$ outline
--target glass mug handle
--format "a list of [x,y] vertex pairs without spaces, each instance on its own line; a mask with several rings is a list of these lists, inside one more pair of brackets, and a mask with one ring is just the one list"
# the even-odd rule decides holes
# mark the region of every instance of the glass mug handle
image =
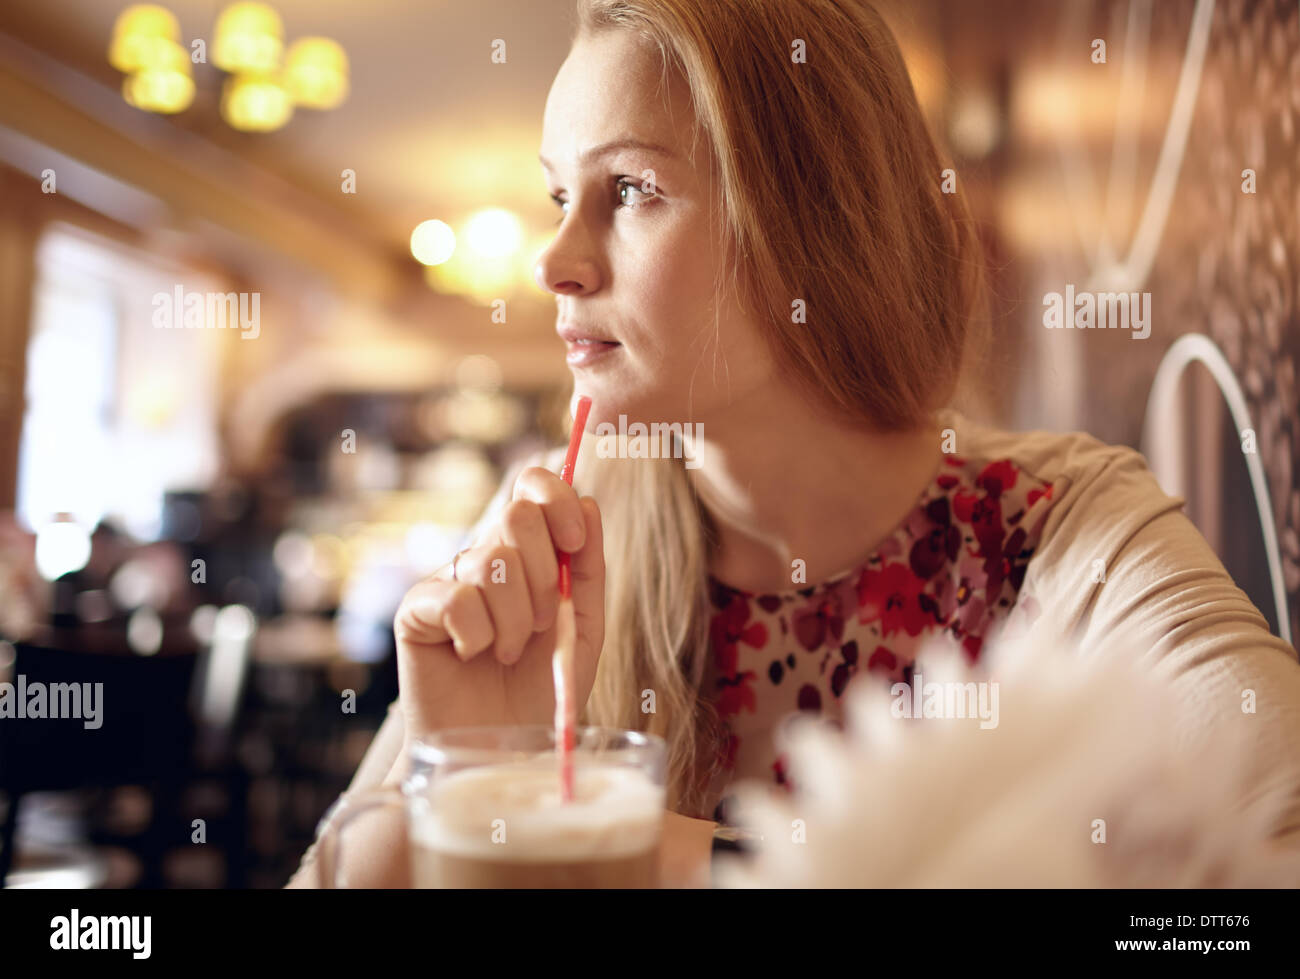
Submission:
[[346,793],[340,796],[322,818],[318,828],[319,857],[318,862],[320,888],[325,889],[334,889],[347,886],[345,881],[341,883],[336,876],[341,865],[343,828],[358,816],[379,809],[405,805],[405,797],[398,788],[389,787],[365,791],[350,798]]

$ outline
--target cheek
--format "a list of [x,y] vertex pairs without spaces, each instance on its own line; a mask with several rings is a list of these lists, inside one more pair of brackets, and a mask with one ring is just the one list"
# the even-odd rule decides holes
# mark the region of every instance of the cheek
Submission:
[[719,258],[717,246],[700,228],[692,226],[680,229],[667,228],[653,238],[628,276],[630,298],[637,322],[647,331],[640,344],[647,358],[655,363],[677,368],[692,359],[698,359],[715,332],[716,290]]

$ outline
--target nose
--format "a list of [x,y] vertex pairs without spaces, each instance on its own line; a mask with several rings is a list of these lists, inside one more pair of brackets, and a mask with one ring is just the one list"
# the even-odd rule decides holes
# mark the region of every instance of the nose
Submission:
[[540,288],[557,295],[587,295],[601,288],[599,267],[593,256],[589,239],[585,234],[576,216],[571,211],[565,217],[556,236],[538,256],[533,267],[534,278]]

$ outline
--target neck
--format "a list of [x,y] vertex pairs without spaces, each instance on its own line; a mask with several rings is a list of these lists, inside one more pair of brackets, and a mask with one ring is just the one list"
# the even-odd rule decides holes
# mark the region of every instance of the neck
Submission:
[[[756,593],[784,592],[823,581],[862,562],[906,515],[941,464],[940,426],[934,418],[908,431],[878,431],[817,415],[803,400],[765,397],[758,403],[732,407],[726,416],[706,422],[695,450],[699,468],[689,470],[695,489],[718,532],[710,558],[710,573],[729,586]],[[794,578],[795,560],[803,561],[803,581]]]

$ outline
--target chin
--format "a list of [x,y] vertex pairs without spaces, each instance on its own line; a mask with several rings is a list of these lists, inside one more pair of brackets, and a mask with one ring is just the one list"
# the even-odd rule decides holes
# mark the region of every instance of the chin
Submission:
[[620,415],[625,416],[627,425],[637,421],[648,423],[658,421],[671,421],[677,419],[668,417],[668,409],[661,398],[652,397],[648,392],[640,392],[612,379],[601,378],[597,379],[578,376],[575,381],[573,398],[570,407],[571,416],[576,405],[577,398],[584,395],[592,399],[592,405],[586,428],[591,433],[602,423],[608,423],[618,427]]

